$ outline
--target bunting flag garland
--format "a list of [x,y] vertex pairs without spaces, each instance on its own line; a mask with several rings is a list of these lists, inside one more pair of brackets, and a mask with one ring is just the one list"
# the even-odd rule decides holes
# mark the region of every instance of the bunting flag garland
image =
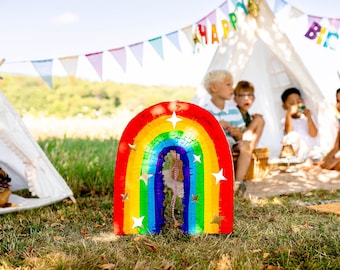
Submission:
[[179,41],[179,32],[177,31],[176,31],[166,34],[166,36],[171,42],[178,50],[180,53],[181,51],[181,47]]
[[149,40],[149,41],[152,46],[156,51],[161,58],[163,60],[164,60],[163,51],[163,46],[162,37],[157,37],[155,38]]
[[194,46],[193,34],[192,25],[190,25],[188,26],[181,29],[181,30],[184,34],[190,44],[190,45]]
[[302,16],[304,13],[300,10],[294,7],[291,7],[289,14],[289,18],[292,19],[298,18]]
[[76,74],[78,62],[78,56],[69,56],[71,57],[67,57],[59,58],[60,63],[63,65],[63,69],[64,68],[72,83],[76,82],[75,81]]
[[281,9],[287,5],[287,2],[283,0],[276,0],[274,6],[274,13],[276,13],[281,10]]
[[208,21],[209,20],[211,24],[215,24],[216,25],[217,20],[216,15],[217,17],[216,13],[216,10],[212,11],[207,17]]
[[330,26],[333,28],[332,30],[338,31],[340,26],[340,19],[332,18],[330,18],[329,21]]
[[126,51],[125,47],[120,47],[122,48],[113,49],[109,50],[109,51],[119,64],[125,73],[126,71]]
[[44,60],[32,61],[31,62],[43,80],[47,83],[51,90],[52,89],[53,91],[52,73],[53,59],[48,59]]
[[136,44],[129,45],[129,47],[131,51],[134,55],[136,59],[142,68],[143,66],[143,47],[144,43],[142,42],[138,42],[140,43],[134,43]]
[[315,22],[319,23],[322,19],[322,17],[314,16],[310,15],[306,16],[308,17],[308,24],[310,25],[314,22]]
[[[237,16],[235,12],[238,8],[247,15],[257,15],[251,9],[249,5],[250,2],[258,6],[260,0],[249,0],[247,7],[244,0],[226,0],[219,7],[212,11],[202,18],[196,21],[194,24],[186,26],[178,30],[165,34],[167,38],[177,49],[182,54],[182,50],[179,37],[180,32],[184,35],[192,48],[193,53],[199,52],[202,46],[210,44],[219,43],[224,39],[228,38],[230,30],[237,30]],[[274,13],[278,13],[283,8],[289,5],[290,9],[289,18],[296,18],[306,14],[308,21],[308,29],[306,29],[305,37],[315,41],[318,45],[335,50],[338,47],[340,22],[340,18],[325,18],[304,13],[295,7],[290,5],[284,0],[274,0]],[[144,55],[144,43],[148,42],[164,62],[164,41],[162,36],[158,36],[150,39],[121,47],[108,50],[125,73],[127,70],[127,61],[126,48],[128,47],[141,67],[143,67]],[[53,89],[52,76],[52,66],[54,59],[46,59],[42,60],[30,60],[36,70],[49,87]],[[75,79],[78,65],[79,56],[68,56],[58,58],[69,77],[73,83]],[[102,80],[103,70],[103,51],[99,52],[85,54],[85,56],[91,64],[101,81]],[[329,27],[321,25],[321,22],[328,22]],[[230,3],[234,8],[234,13],[230,9]],[[14,63],[6,62],[5,65]],[[26,61],[18,61],[21,63]]]
[[207,17],[203,17],[203,18],[196,22],[196,25],[207,26]]
[[94,53],[88,54],[85,55],[99,76],[99,77],[102,81],[102,62],[103,52],[98,52]]
[[225,17],[229,16],[229,8],[228,1],[227,1],[223,3],[219,6],[219,11],[220,9],[223,13]]

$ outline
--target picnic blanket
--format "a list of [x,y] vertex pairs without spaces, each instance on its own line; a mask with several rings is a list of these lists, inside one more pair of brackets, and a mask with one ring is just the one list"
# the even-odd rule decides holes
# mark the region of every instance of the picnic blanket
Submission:
[[316,166],[315,167],[305,168],[300,168],[295,172],[289,173],[280,171],[279,168],[272,169],[264,179],[254,179],[246,182],[247,188],[247,192],[244,194],[248,197],[269,197],[287,194],[298,193],[305,193],[314,190],[340,190],[340,172],[336,171],[322,169]]

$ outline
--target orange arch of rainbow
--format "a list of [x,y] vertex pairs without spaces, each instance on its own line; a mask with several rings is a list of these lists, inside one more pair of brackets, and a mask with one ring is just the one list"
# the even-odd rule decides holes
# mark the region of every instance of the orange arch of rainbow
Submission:
[[146,109],[132,119],[123,132],[118,148],[114,180],[113,217],[113,230],[116,235],[159,233],[165,222],[163,214],[164,188],[162,166],[166,154],[173,150],[180,154],[180,159],[183,163],[184,186],[183,209],[183,219],[182,230],[189,234],[227,234],[232,232],[233,220],[233,187],[234,177],[232,156],[224,133],[216,119],[206,110],[196,105],[184,102],[162,102]]

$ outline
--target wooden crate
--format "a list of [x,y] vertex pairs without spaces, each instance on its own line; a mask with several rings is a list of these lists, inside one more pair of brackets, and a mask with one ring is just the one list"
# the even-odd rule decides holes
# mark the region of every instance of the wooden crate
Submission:
[[[244,179],[245,180],[250,180],[259,178],[263,178],[267,175],[269,168],[268,163],[269,153],[269,149],[267,148],[259,148],[254,150],[252,154],[252,158],[246,175]],[[239,155],[239,152],[233,152],[233,155],[234,169]]]

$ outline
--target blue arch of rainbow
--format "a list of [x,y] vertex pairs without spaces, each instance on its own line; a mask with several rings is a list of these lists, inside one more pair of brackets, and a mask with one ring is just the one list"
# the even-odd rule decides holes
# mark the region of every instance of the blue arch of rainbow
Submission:
[[[163,181],[162,168],[164,157],[169,151],[174,150],[180,154],[180,158],[183,163],[184,184],[183,213],[183,222],[182,229],[189,234],[214,233],[231,233],[233,221],[233,183],[234,177],[231,153],[224,133],[216,119],[207,111],[193,104],[182,102],[163,102],[150,107],[140,113],[130,121],[123,133],[118,147],[114,183],[113,229],[115,234],[135,234],[158,233],[161,229],[165,222],[163,215],[164,185]],[[180,121],[171,122],[175,119]]]

